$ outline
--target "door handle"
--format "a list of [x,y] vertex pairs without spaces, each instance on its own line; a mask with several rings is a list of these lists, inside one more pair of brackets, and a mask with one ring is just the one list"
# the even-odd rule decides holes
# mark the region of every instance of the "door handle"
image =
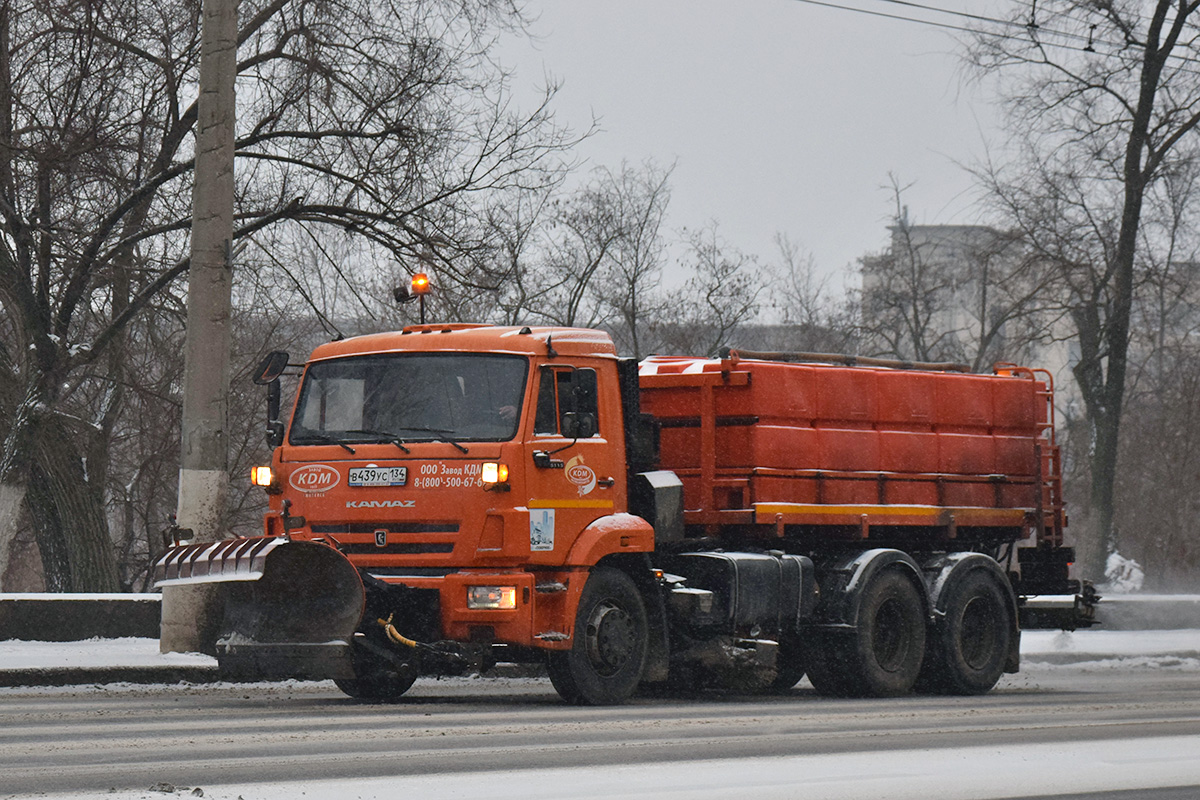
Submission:
[[611,477],[605,477],[597,480],[597,485],[606,488],[612,488],[615,484],[615,479]]

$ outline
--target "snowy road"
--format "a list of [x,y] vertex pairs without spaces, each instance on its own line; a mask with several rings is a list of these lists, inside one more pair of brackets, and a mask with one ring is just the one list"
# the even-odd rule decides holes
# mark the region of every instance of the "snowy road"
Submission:
[[588,709],[563,706],[545,680],[485,679],[419,682],[405,704],[370,706],[346,699],[330,684],[164,686],[7,690],[0,694],[0,797],[189,798],[196,787],[217,800],[281,800],[285,798],[594,798],[897,798],[1000,798],[1140,790],[1123,798],[1200,796],[1200,670],[1188,661],[1149,663],[1134,658],[1063,665],[1032,663],[982,699],[914,697],[873,701],[819,699],[805,682],[785,697],[715,696],[685,700],[642,699],[621,708]]

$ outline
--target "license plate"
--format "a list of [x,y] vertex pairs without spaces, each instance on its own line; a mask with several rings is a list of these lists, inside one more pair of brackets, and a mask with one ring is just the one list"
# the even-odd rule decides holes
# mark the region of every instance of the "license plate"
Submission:
[[407,467],[364,467],[349,469],[348,483],[352,487],[375,487],[402,486],[406,484],[407,478]]

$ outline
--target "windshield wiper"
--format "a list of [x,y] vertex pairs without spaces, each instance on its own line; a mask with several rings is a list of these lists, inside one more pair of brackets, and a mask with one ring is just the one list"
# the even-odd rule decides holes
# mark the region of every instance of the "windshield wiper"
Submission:
[[347,430],[346,433],[378,437],[389,443],[393,444],[407,454],[411,453],[410,449],[406,447],[402,439],[395,434],[389,432],[366,429],[355,429],[351,430]]
[[327,434],[315,431],[308,431],[292,436],[293,444],[301,445],[307,443],[312,443],[335,444],[343,448],[352,454],[357,453],[355,449],[346,443],[334,437]]
[[452,432],[447,429],[441,429],[426,427],[400,426],[401,430],[436,434],[430,438],[436,441],[450,444],[465,454],[469,453],[468,448],[453,439],[443,435],[439,436],[437,434],[446,434]]

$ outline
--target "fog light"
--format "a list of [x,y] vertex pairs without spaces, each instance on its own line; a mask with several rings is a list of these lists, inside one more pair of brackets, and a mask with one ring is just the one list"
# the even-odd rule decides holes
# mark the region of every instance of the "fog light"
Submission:
[[251,480],[254,485],[262,487],[269,487],[273,481],[273,473],[271,467],[267,466],[257,466],[252,468]]
[[509,473],[507,465],[494,462],[486,462],[482,464],[481,473],[481,480],[485,483],[492,484],[508,482]]
[[517,591],[515,586],[468,586],[467,591],[467,609],[481,609],[512,610],[516,608]]

